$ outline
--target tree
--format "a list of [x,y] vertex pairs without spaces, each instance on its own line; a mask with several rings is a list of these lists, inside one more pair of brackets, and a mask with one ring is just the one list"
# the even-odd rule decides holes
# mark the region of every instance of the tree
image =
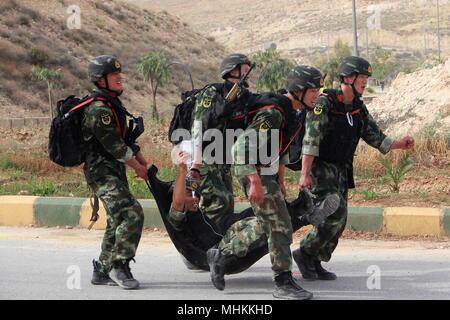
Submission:
[[156,103],[156,98],[158,87],[163,86],[169,79],[171,75],[169,67],[169,58],[166,52],[162,50],[155,50],[143,57],[143,61],[137,66],[142,75],[145,82],[150,82],[150,85],[153,99],[152,103],[151,108],[152,119],[159,120],[159,116]]
[[269,49],[267,50],[260,50],[256,52],[253,56],[253,58],[256,63],[257,67],[256,72],[257,76],[257,91],[261,91],[265,89],[269,91],[275,91],[284,87],[287,75],[295,65],[289,60],[281,57],[279,52],[274,49]]
[[333,49],[333,53],[329,56],[321,56],[315,61],[315,65],[323,72],[328,74],[328,79],[325,84],[326,87],[330,87],[333,80],[338,78],[337,71],[338,67],[344,58],[352,55],[350,47],[345,43],[339,39],[334,43]]
[[49,107],[51,119],[54,117],[52,101],[52,89],[58,89],[62,87],[62,82],[63,76],[62,72],[58,69],[58,70],[49,69],[44,67],[32,66],[32,74],[33,78],[40,81],[44,81],[47,83],[48,91]]
[[373,70],[373,77],[378,79],[382,79],[386,78],[389,74],[392,75],[396,74],[396,67],[393,61],[392,56],[392,51],[387,50],[377,46],[374,53],[371,57],[371,63]]

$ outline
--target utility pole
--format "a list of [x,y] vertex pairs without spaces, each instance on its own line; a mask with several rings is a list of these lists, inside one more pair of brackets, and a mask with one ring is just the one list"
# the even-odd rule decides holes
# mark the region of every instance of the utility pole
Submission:
[[356,11],[356,6],[355,1],[357,0],[352,0],[353,21],[352,26],[353,24],[353,47],[354,45],[353,51],[353,55],[355,56],[359,56],[358,44],[357,35],[357,30]]
[[440,63],[441,61],[441,54],[440,37],[440,25],[439,8],[439,0],[437,0],[437,26],[438,44],[438,57]]
[[369,58],[369,29],[370,28],[366,27],[366,54],[368,60]]

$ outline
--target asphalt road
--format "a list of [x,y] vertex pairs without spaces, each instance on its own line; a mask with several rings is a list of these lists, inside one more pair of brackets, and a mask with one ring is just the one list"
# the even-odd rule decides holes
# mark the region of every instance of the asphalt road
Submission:
[[[98,256],[103,232],[80,229],[32,228],[0,227],[0,299],[94,299],[205,300],[272,300],[273,287],[269,257],[266,256],[248,270],[239,274],[226,276],[226,287],[224,291],[218,291],[211,284],[208,272],[195,272],[187,270],[181,259],[168,238],[157,232],[148,232],[144,233],[136,258],[136,264],[131,263],[132,273],[141,283],[140,290],[128,291],[115,287],[90,285],[92,270],[91,260]],[[408,242],[341,240],[330,263],[324,264],[327,269],[337,273],[338,279],[334,281],[320,281],[308,282],[300,279],[300,284],[306,289],[314,293],[314,299],[326,300],[331,299],[345,300],[418,299],[435,300],[450,299],[450,251],[448,243],[406,241]],[[293,268],[295,277],[302,279],[295,264]]]

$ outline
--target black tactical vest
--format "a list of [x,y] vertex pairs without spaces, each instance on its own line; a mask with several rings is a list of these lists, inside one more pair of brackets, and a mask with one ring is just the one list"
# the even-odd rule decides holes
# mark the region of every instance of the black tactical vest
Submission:
[[346,112],[344,105],[338,97],[336,90],[331,89],[323,91],[329,100],[329,109],[328,113],[329,119],[329,129],[322,141],[319,148],[319,159],[329,162],[338,164],[351,163],[362,132],[363,123],[362,116],[363,111],[362,106],[362,101],[358,99],[354,103],[353,111],[349,112]]

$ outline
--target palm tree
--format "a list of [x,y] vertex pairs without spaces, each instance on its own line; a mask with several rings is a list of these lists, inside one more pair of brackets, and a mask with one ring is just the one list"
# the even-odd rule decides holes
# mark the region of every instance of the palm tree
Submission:
[[153,100],[151,108],[152,119],[159,120],[159,115],[157,109],[156,100],[156,96],[158,87],[164,85],[169,79],[171,75],[169,67],[170,62],[168,56],[166,52],[162,50],[157,50],[151,52],[143,57],[143,61],[137,66],[142,75],[145,82],[150,82],[150,84]]
[[52,89],[58,89],[62,87],[62,83],[63,75],[59,69],[57,70],[50,69],[43,67],[34,66],[32,69],[32,74],[34,78],[41,81],[45,81],[47,83],[50,115],[51,119],[54,117],[52,101]]

